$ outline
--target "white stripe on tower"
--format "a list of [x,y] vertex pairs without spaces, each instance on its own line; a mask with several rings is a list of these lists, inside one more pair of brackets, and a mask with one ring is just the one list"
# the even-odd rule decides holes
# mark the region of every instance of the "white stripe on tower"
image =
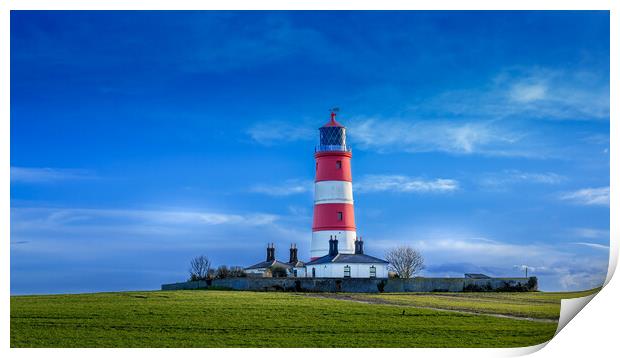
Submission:
[[321,181],[315,183],[314,201],[314,205],[328,203],[342,203],[353,204],[352,183],[347,181]]

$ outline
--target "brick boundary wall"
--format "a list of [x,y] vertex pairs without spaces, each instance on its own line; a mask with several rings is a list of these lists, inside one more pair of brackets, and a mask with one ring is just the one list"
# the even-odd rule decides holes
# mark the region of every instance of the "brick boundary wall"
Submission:
[[[361,278],[267,278],[246,278],[237,278],[219,279],[207,281],[182,282],[162,285],[161,290],[185,290],[214,288],[247,291],[285,291],[308,292],[341,292],[364,293],[393,292],[461,292],[467,290],[493,291],[499,289],[509,290],[516,287],[528,285],[529,278],[498,278],[480,279],[458,278],[421,278],[399,279]],[[538,290],[537,286],[529,290]]]

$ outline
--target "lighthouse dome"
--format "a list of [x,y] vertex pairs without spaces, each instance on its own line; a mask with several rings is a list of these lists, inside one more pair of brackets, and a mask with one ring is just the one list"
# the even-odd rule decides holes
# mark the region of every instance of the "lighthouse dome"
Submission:
[[346,128],[341,124],[336,121],[336,113],[332,111],[330,121],[321,127],[319,128],[320,136],[320,142],[317,148],[317,152],[330,151],[350,151],[346,144]]

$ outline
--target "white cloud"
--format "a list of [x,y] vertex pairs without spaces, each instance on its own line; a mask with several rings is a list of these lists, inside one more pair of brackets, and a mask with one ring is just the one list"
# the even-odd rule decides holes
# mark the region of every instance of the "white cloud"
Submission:
[[512,88],[510,92],[510,98],[517,102],[531,102],[544,99],[546,97],[547,89],[546,85],[540,84],[532,84],[516,83]]
[[[402,99],[410,102],[397,118],[364,115],[352,116],[347,120],[351,135],[349,139],[358,148],[383,152],[445,152],[455,154],[481,154],[491,156],[531,157],[551,157],[564,155],[566,151],[554,148],[554,140],[539,127],[537,132],[529,126],[526,131],[522,119],[569,120],[609,120],[609,90],[607,75],[583,71],[566,71],[542,68],[518,68],[501,71],[484,87],[467,88],[447,91],[433,97],[416,99]],[[248,130],[248,134],[257,142],[266,145],[302,140],[311,140],[316,137],[315,126],[308,123],[301,126],[278,121],[259,123]],[[438,119],[424,119],[428,115]]]
[[373,192],[382,192],[386,191],[406,193],[452,192],[459,189],[459,185],[458,181],[451,179],[439,179],[426,180],[417,178],[413,178],[401,175],[366,175],[360,180],[354,183],[354,188],[356,192],[364,193]]
[[[104,231],[127,228],[131,228],[135,232],[142,230],[149,232],[153,229],[164,228],[177,228],[183,225],[188,227],[197,226],[215,226],[220,225],[253,226],[268,225],[273,223],[279,218],[277,215],[262,213],[236,214],[185,210],[142,210],[120,209],[54,208],[11,208],[12,229],[19,230],[49,230],[60,229],[64,230],[90,228],[97,227]],[[106,223],[114,222],[112,227],[106,227]]]
[[573,244],[578,245],[585,246],[596,249],[609,250],[609,246],[595,243],[580,242],[576,242]]
[[527,270],[528,273],[533,273],[537,271],[537,268],[535,267],[530,266],[521,264],[522,265],[514,265],[513,267],[519,270],[524,272]]
[[[500,125],[494,121],[428,120],[408,120],[404,118],[387,118],[359,116],[346,119],[349,134],[347,139],[358,148],[383,152],[432,152],[436,151],[457,154],[482,154],[496,156],[517,156],[521,157],[540,156],[542,153],[534,153],[531,149],[525,148],[521,142],[527,134],[511,129],[506,124]],[[317,123],[305,120],[301,122],[269,121],[256,123],[245,131],[252,140],[263,145],[276,145],[299,141],[313,141],[318,139]]]
[[273,196],[286,196],[311,192],[313,189],[313,182],[296,179],[291,179],[277,185],[272,185],[260,184],[255,186],[251,188],[251,192],[260,193]]
[[505,170],[498,173],[490,173],[483,175],[479,183],[484,187],[496,189],[502,189],[512,184],[526,183],[545,184],[557,184],[563,182],[566,178],[558,174],[551,172],[541,173],[529,172],[525,172],[517,170]]
[[[251,213],[227,213],[176,209],[170,210],[89,209],[81,208],[68,209],[37,207],[11,209],[11,242],[29,242],[24,245],[11,245],[12,254],[29,255],[44,255],[48,263],[50,255],[59,260],[69,260],[89,258],[124,257],[146,253],[155,254],[165,257],[183,252],[187,254],[206,252],[211,256],[223,255],[226,264],[237,263],[245,266],[263,257],[263,245],[267,242],[274,242],[281,248],[294,241],[305,249],[310,241],[311,233],[307,228],[311,219],[257,212]],[[279,251],[279,258],[287,252]]]
[[607,230],[588,228],[576,228],[571,230],[572,234],[578,237],[580,237],[588,239],[609,239],[610,232]]
[[479,272],[497,276],[512,277],[524,275],[523,267],[529,267],[528,271],[538,276],[541,290],[576,290],[587,289],[599,286],[604,280],[607,272],[608,258],[605,250],[596,250],[585,255],[581,252],[575,252],[570,243],[553,244],[530,242],[524,243],[503,241],[477,236],[459,229],[453,231],[448,224],[445,228],[428,230],[419,228],[404,232],[381,233],[382,237],[377,237],[367,240],[367,250],[372,254],[373,250],[379,250],[375,255],[398,245],[407,244],[421,251],[428,269],[421,275],[444,277],[448,275],[452,277],[461,277],[466,272]]
[[456,253],[463,256],[478,255],[496,258],[500,258],[513,257],[515,261],[520,261],[527,257],[533,258],[542,256],[549,252],[549,248],[545,246],[529,244],[523,245],[506,243],[485,238],[440,238],[429,240],[418,240],[416,245],[424,251],[431,252]]
[[[272,242],[276,244],[276,257],[280,260],[288,260],[288,246],[292,243],[297,243],[300,249],[300,259],[306,260],[312,233],[309,228],[312,219],[291,215],[285,216],[259,212],[223,212],[177,208],[157,210],[107,209],[27,207],[13,207],[11,211],[11,259],[16,265],[15,274],[21,276],[28,271],[32,277],[41,277],[50,272],[65,274],[71,272],[89,277],[95,276],[116,283],[117,279],[110,277],[106,270],[122,268],[133,274],[146,268],[165,271],[166,277],[150,277],[151,281],[145,288],[155,289],[163,282],[173,282],[185,279],[189,260],[196,255],[205,254],[217,265],[221,264],[246,266],[265,260],[265,243]],[[131,284],[114,290],[131,288]],[[84,286],[93,289],[92,282]],[[28,264],[37,261],[35,267]],[[73,279],[68,279],[71,286]]]
[[525,155],[511,146],[520,140],[522,134],[511,131],[505,127],[498,127],[493,122],[471,121],[408,121],[397,119],[363,118],[353,118],[350,125],[351,141],[364,149],[371,149],[383,152],[399,151],[414,152],[425,152],[438,151],[459,154],[470,154],[479,153],[493,155]]
[[609,81],[607,76],[583,71],[568,71],[540,68],[531,69],[514,69],[502,71],[485,88],[465,89],[448,91],[434,98],[429,99],[417,107],[424,109],[431,108],[451,114],[473,118],[487,118],[500,119],[510,117],[520,117],[555,120],[604,120],[609,119]]
[[512,171],[507,171],[508,177],[509,175],[509,180],[525,182],[541,183],[546,184],[556,184],[563,181],[565,178],[555,173],[548,172],[546,173],[531,173],[514,170]]
[[586,205],[609,206],[609,196],[610,190],[608,186],[607,187],[591,188],[586,188],[582,189],[572,192],[565,193],[560,196],[560,199],[569,201],[573,202],[577,204]]
[[86,170],[76,169],[45,168],[21,167],[11,167],[10,170],[11,182],[32,183],[43,183],[73,180],[77,180],[92,179],[96,178],[92,173]]

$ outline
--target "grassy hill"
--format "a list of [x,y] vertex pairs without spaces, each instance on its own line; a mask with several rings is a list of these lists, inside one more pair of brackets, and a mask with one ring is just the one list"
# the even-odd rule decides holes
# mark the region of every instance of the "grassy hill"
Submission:
[[[548,293],[524,293],[393,294],[369,295],[329,294],[320,296],[307,294],[244,292],[202,290],[198,291],[159,291],[11,297],[11,347],[513,347],[534,345],[550,340],[556,329],[561,298],[583,296],[591,292],[566,294]],[[504,314],[515,318],[487,315],[496,313]],[[458,311],[444,311],[437,308]],[[531,320],[518,317],[536,318]]]

